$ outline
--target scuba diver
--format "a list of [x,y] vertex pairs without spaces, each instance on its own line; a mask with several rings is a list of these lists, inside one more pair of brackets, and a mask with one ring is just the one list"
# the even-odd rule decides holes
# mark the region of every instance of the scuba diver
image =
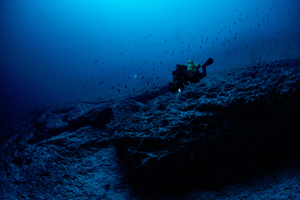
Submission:
[[173,82],[169,82],[169,88],[168,88],[170,92],[182,92],[184,89],[184,85],[189,85],[189,81],[191,83],[197,83],[203,78],[206,76],[206,68],[207,66],[212,64],[214,59],[210,58],[202,65],[202,74],[201,72],[200,74],[199,69],[201,66],[198,62],[196,65],[195,65],[192,59],[189,59],[188,63],[188,67],[182,64],[178,64],[177,63],[176,68],[177,69],[172,72],[173,78]]

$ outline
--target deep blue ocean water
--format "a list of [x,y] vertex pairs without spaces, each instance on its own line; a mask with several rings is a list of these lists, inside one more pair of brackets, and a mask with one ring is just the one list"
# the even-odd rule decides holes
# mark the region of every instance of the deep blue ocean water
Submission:
[[171,73],[177,63],[187,64],[188,59],[193,59],[195,63],[203,63],[211,56],[215,63],[207,68],[208,73],[228,68],[245,66],[275,60],[300,58],[300,2],[295,0],[208,0],[153,0],[149,1],[98,0],[0,0],[0,46],[0,120],[2,127],[10,120],[23,115],[35,108],[48,104],[54,104],[80,98],[97,96],[104,98],[108,95],[121,95],[126,92],[134,93],[133,89],[146,89],[154,84],[168,83],[172,78]]

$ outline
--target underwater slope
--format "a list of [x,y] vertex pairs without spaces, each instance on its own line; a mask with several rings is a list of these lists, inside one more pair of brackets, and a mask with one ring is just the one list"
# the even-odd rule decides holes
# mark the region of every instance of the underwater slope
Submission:
[[[220,187],[266,164],[279,162],[282,158],[292,156],[299,150],[300,88],[300,60],[284,60],[266,64],[262,63],[252,67],[239,68],[211,74],[198,83],[187,87],[182,93],[170,94],[167,90],[167,86],[158,86],[146,91],[139,91],[103,100],[97,98],[71,102],[55,106],[50,106],[35,110],[28,114],[22,124],[15,128],[13,137],[1,146],[0,178],[0,191],[4,199],[35,199],[48,198],[77,199],[110,198],[118,199],[139,198],[131,184],[136,183],[147,187],[168,189],[194,186],[216,188]],[[288,189],[286,193],[296,190],[297,183]]]
[[148,110],[135,113],[129,117],[125,117],[117,123],[113,123],[114,140],[117,151],[129,168],[133,178],[148,185],[165,188],[179,187],[189,185],[196,185],[206,187],[218,187],[229,181],[270,162],[277,161],[299,150],[300,133],[300,107],[299,103],[300,97],[299,60],[284,61],[258,65],[253,67],[228,71],[209,76],[199,83],[188,88],[179,95],[162,96],[154,100]]

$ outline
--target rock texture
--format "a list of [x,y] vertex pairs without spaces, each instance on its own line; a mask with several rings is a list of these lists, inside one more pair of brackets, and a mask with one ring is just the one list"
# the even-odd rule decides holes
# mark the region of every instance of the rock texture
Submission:
[[138,112],[110,125],[111,130],[114,131],[114,143],[119,154],[129,166],[131,177],[147,185],[165,188],[170,188],[197,185],[204,187],[218,187],[256,168],[299,151],[300,134],[300,92],[299,61],[283,61],[241,69],[215,74],[177,95],[161,96],[148,104],[149,109]]
[[[0,191],[2,199],[142,199],[151,194],[153,199],[174,199],[174,193],[154,194],[153,191],[168,191],[177,190],[176,197],[197,199],[208,198],[256,198],[262,195],[271,196],[279,192],[289,198],[299,197],[299,181],[289,179],[300,171],[295,170],[293,176],[286,175],[286,189],[277,190],[262,194],[246,185],[241,193],[231,191],[227,184],[240,182],[241,178],[282,161],[284,158],[298,155],[300,138],[300,67],[300,60],[284,60],[250,67],[236,68],[210,74],[199,83],[188,86],[182,93],[172,94],[168,92],[167,84],[105,99],[95,98],[36,109],[23,118],[23,122],[11,129],[11,138],[1,145],[0,176]],[[189,192],[183,188],[210,189],[219,188],[216,192]],[[266,185],[279,184],[277,180]],[[258,181],[257,185],[266,183]]]

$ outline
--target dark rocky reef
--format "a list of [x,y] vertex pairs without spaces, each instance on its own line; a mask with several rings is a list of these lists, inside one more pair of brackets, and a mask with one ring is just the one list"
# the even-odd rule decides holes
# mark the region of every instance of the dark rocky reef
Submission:
[[221,188],[258,169],[275,164],[287,157],[295,156],[299,151],[300,133],[300,60],[284,60],[250,67],[236,68],[210,74],[199,83],[188,86],[182,93],[171,94],[167,91],[168,86],[163,85],[105,99],[95,98],[71,102],[56,106],[50,106],[35,110],[25,116],[23,124],[15,126],[10,139],[1,144],[0,177],[0,192],[4,199],[52,199],[89,199],[102,198],[127,199],[142,198],[132,189],[137,185],[147,188],[168,190],[188,187],[201,188]]
[[113,140],[119,154],[127,164],[131,177],[139,182],[151,186],[166,188],[182,187],[186,186],[219,187],[243,175],[252,170],[299,152],[300,132],[300,89],[299,60],[293,60],[258,65],[250,68],[231,70],[233,71],[214,74],[195,85],[189,87],[182,93],[169,96],[161,96],[149,103],[150,110],[137,112],[108,126],[114,133]]

